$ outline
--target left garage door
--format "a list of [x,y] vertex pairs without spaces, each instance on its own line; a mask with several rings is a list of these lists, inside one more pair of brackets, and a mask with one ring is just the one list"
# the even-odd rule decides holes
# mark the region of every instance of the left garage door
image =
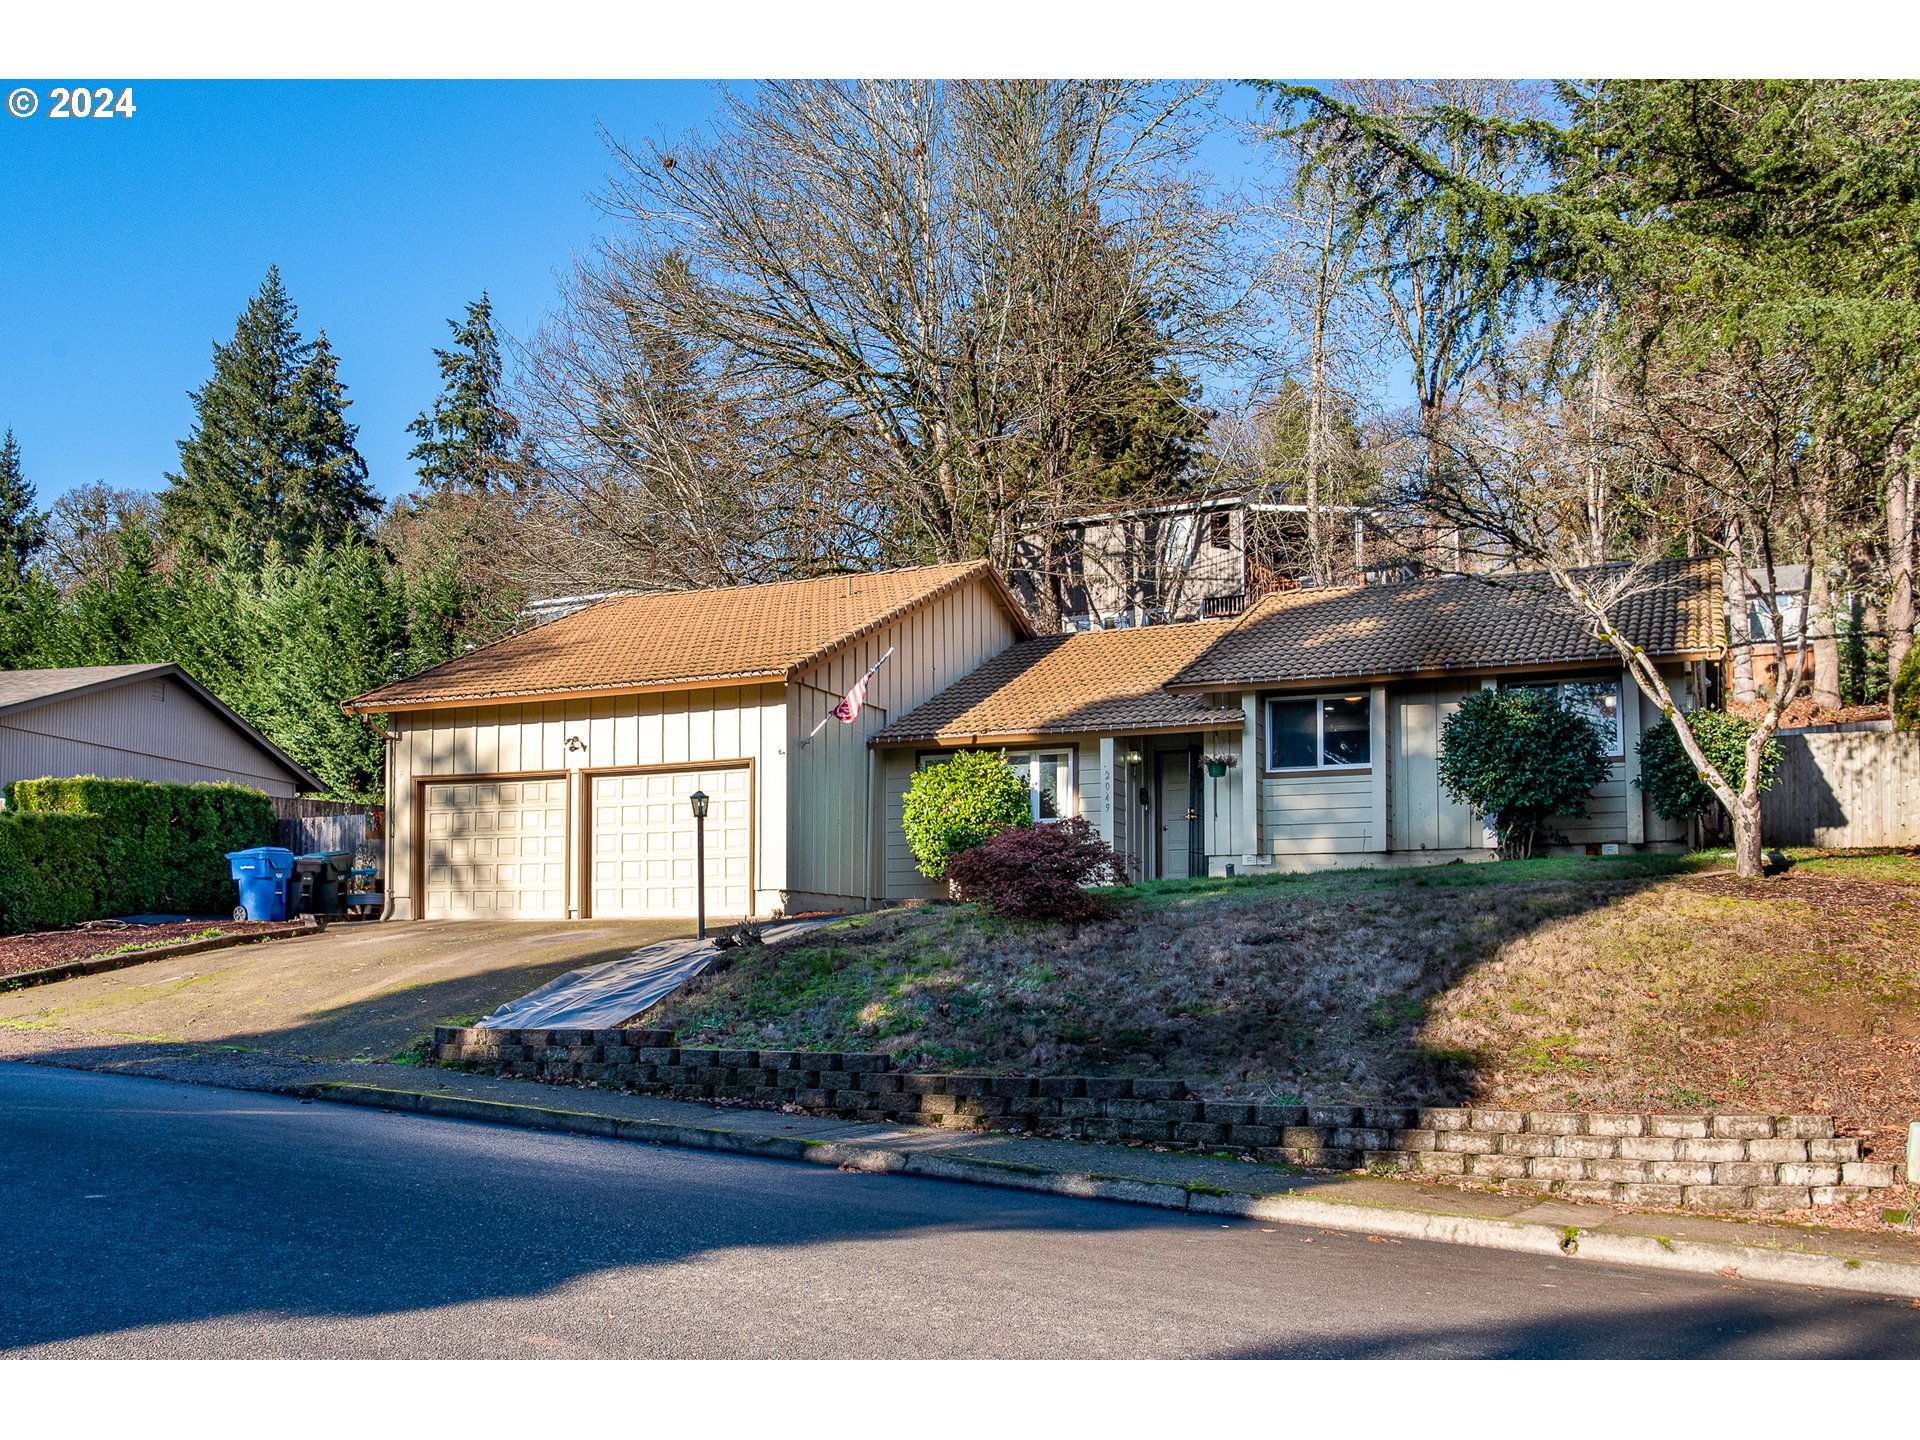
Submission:
[[561,778],[514,781],[436,783],[424,786],[425,850],[425,919],[560,919],[566,917],[567,782]]

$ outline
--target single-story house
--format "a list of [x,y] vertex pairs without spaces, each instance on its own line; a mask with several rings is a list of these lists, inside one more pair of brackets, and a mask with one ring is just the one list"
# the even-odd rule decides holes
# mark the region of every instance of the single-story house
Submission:
[[222,703],[177,664],[142,664],[0,671],[0,786],[18,780],[81,775],[183,783],[224,782],[252,787],[276,798],[326,790],[325,784]]
[[[1660,717],[1624,671],[1619,658],[1542,574],[1521,574],[1275,592],[1231,620],[1020,641],[876,737],[886,781],[886,893],[893,898],[939,893],[913,866],[899,827],[900,797],[913,770],[956,749],[991,746],[1031,769],[1037,819],[1079,813],[1128,859],[1135,877],[1179,877],[1354,864],[1430,863],[1487,856],[1493,837],[1481,818],[1445,794],[1438,781],[1439,728],[1468,692],[1481,687],[1552,685],[1590,714],[1614,761],[1609,779],[1595,790],[1586,817],[1557,826],[1574,848],[1631,848],[1682,842],[1684,829],[1654,815],[1634,785],[1639,734]],[[1625,633],[1654,659],[1680,704],[1690,708],[1707,696],[1708,663],[1723,652],[1718,573],[1707,562],[1663,562],[1641,580],[1617,617]]]
[[[963,748],[995,748],[1028,773],[1035,821],[1084,815],[1147,877],[1486,857],[1486,825],[1438,787],[1438,729],[1473,688],[1552,684],[1589,712],[1615,760],[1585,819],[1561,826],[1573,846],[1627,848],[1680,842],[1632,786],[1638,734],[1658,716],[1624,674],[1617,656],[1541,576],[1463,577],[1274,593],[1231,619],[1040,636],[997,571],[979,562],[758,586],[609,599],[348,702],[350,712],[387,716],[390,912],[394,917],[687,915],[694,909],[692,792],[709,794],[707,910],[716,915],[861,907],[940,891],[914,868],[900,826],[901,800],[915,768]],[[1653,571],[1619,619],[1688,706],[1707,695],[1707,664],[1723,652],[1717,572],[1705,563],[1667,562]],[[854,722],[830,719],[831,708],[884,655]]]
[[[387,717],[388,913],[393,918],[687,916],[695,911],[693,792],[711,797],[706,829],[707,911],[718,916],[860,908],[886,897],[878,881],[874,734],[1034,631],[1030,620],[991,564],[976,562],[721,589],[611,597],[347,702],[348,712]],[[843,724],[827,714],[881,657],[891,655],[872,676],[859,718]]]

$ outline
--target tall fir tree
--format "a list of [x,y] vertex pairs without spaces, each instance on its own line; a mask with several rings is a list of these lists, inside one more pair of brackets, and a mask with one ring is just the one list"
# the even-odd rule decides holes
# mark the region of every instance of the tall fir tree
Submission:
[[19,447],[10,427],[0,439],[0,669],[23,668],[42,661],[56,615],[55,596],[33,563],[45,539],[45,515],[35,507],[36,492],[24,473]]
[[193,431],[179,445],[181,465],[161,497],[168,536],[192,557],[224,554],[231,536],[242,540],[257,560],[271,543],[298,552],[314,542],[334,544],[378,514],[379,499],[367,483],[366,466],[353,448],[358,429],[345,420],[346,399],[333,352],[323,337],[316,343],[305,342],[296,328],[297,312],[275,266],[240,316],[232,340],[214,348],[213,375],[191,396],[196,411]]
[[0,586],[18,582],[23,578],[45,539],[45,515],[35,507],[36,490],[24,473],[19,447],[13,430],[9,428],[0,439]]
[[493,324],[490,298],[485,294],[467,306],[465,321],[448,320],[455,346],[434,351],[443,389],[430,409],[421,413],[407,428],[418,440],[409,457],[417,462],[422,488],[431,493],[455,490],[486,492],[510,486],[520,437],[520,423],[505,403],[502,359]]

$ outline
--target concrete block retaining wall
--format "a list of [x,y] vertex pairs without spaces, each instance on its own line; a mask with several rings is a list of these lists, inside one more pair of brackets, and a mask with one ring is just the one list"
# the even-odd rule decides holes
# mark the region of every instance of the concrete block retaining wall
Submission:
[[1202,1098],[1180,1080],[1094,1076],[1002,1076],[897,1072],[885,1055],[678,1048],[672,1032],[639,1030],[501,1030],[443,1027],[435,1030],[434,1057],[457,1068],[690,1098],[792,1106],[854,1120],[978,1127],[1111,1142],[1133,1141],[1324,1168],[1374,1168],[1451,1178],[1486,1178],[1577,1198],[1661,1207],[1778,1210],[1856,1200],[1896,1183],[1893,1165],[1861,1160],[1859,1139],[1836,1136],[1832,1117],[1711,1114],[1632,1114],[1340,1105],[1283,1105]]

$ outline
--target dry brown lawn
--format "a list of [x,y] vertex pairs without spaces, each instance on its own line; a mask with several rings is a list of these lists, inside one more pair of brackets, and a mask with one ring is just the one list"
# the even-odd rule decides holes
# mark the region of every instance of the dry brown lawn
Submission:
[[919,905],[862,917],[744,957],[644,1018],[695,1041],[744,1047],[883,1051],[913,1069],[1176,1075],[1211,1091],[1305,1099],[1512,1103],[1542,1108],[1702,1109],[1835,1113],[1849,1128],[1874,1134],[1876,1155],[1898,1157],[1907,1121],[1920,1117],[1920,855],[1810,859],[1786,875],[1748,885],[1685,857],[1567,860],[1153,884],[1118,892],[1112,919],[1075,928],[1002,922],[971,906]]

